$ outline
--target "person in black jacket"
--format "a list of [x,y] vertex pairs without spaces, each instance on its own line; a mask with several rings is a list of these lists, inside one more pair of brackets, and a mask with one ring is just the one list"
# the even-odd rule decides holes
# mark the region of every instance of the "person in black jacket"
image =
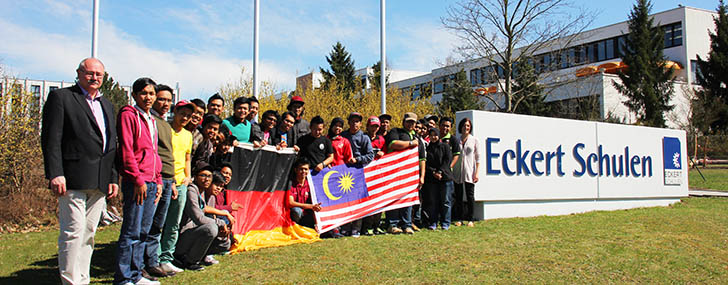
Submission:
[[60,233],[58,240],[59,251],[58,255],[59,271],[62,283],[67,284],[88,284],[90,280],[89,270],[94,244],[94,236],[102,211],[106,206],[106,196],[112,199],[118,192],[118,175],[114,165],[116,154],[116,123],[113,104],[99,92],[105,72],[103,63],[96,58],[87,58],[80,63],[77,69],[78,84],[69,87],[51,91],[43,107],[42,120],[41,143],[46,178],[50,180],[49,187],[52,193],[58,196],[58,210]]
[[440,140],[440,130],[433,128],[428,131],[430,140],[427,150],[426,168],[424,190],[428,193],[425,208],[428,218],[426,224],[427,228],[431,230],[435,230],[437,226],[438,222],[443,230],[449,229],[450,225],[452,197],[454,187],[452,172],[450,166],[453,156],[450,148],[447,143]]

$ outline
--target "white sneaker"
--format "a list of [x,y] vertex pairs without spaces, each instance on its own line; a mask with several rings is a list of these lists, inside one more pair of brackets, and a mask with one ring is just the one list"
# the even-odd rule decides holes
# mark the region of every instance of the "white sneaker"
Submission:
[[142,278],[134,284],[139,285],[160,285],[162,284],[158,281],[154,281],[147,279],[143,277]]
[[219,261],[215,259],[212,255],[208,255],[206,256],[205,256],[202,263],[207,266],[214,265],[219,263]]
[[184,271],[184,270],[179,268],[175,266],[171,263],[161,263],[160,266],[163,271],[168,272],[180,273]]

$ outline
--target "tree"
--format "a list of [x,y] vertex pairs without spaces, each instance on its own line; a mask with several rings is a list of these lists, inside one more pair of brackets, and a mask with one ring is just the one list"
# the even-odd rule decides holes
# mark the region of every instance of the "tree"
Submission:
[[617,73],[622,83],[612,82],[616,89],[628,98],[624,104],[637,115],[638,121],[642,124],[655,127],[665,127],[665,113],[673,108],[669,103],[673,90],[673,85],[671,81],[672,69],[665,68],[666,60],[663,54],[664,40],[664,31],[658,26],[653,26],[653,20],[649,15],[652,5],[649,0],[638,0],[630,13],[628,22],[629,32],[622,47],[624,51],[622,57],[623,63],[629,67]]
[[354,89],[356,81],[354,61],[351,59],[351,55],[346,51],[344,46],[339,42],[337,42],[328,56],[325,57],[330,66],[330,71],[320,68],[324,81],[323,88],[330,88],[332,78],[336,78],[339,83],[337,91],[342,92],[347,98]]
[[515,113],[540,116],[551,116],[552,114],[550,105],[545,102],[546,96],[543,92],[543,86],[538,83],[538,77],[532,64],[530,64],[528,60],[523,60],[517,64],[517,73],[521,76],[517,76],[513,87],[514,93],[521,97],[525,98],[522,100],[515,100],[519,102],[515,107]]
[[[534,58],[534,53],[546,50],[550,50],[560,54],[559,49],[568,46],[589,23],[591,16],[582,10],[574,8],[568,0],[462,0],[453,6],[448,8],[446,16],[440,20],[446,28],[453,30],[462,41],[462,45],[456,50],[466,59],[482,59],[489,63],[491,78],[501,78],[497,82],[501,91],[495,95],[489,94],[485,96],[500,110],[506,112],[514,112],[520,101],[527,99],[531,96],[518,96],[525,89],[515,90],[513,85],[520,75],[514,72],[515,64],[529,58]],[[540,68],[542,77],[550,76],[551,65]]]
[[721,0],[717,9],[718,16],[713,20],[716,28],[715,33],[708,32],[711,40],[710,49],[707,60],[703,60],[699,55],[697,56],[698,62],[699,72],[697,72],[697,80],[703,90],[697,90],[695,98],[691,107],[694,107],[693,115],[697,128],[704,134],[710,134],[721,130],[725,131],[728,127],[728,18],[726,6],[722,0]]
[[119,83],[114,81],[113,77],[109,76],[109,74],[105,72],[103,79],[103,83],[99,89],[105,98],[106,97],[113,104],[114,108],[114,115],[118,114],[118,111],[124,106],[129,104],[129,98],[126,91],[122,89]]
[[[380,90],[381,86],[381,61],[376,62],[373,66],[372,64],[373,74],[370,81],[370,88],[374,89],[375,90]],[[388,84],[389,82],[390,73],[388,72],[385,76],[385,84]],[[387,72],[389,69],[387,66]]]
[[437,112],[442,116],[454,117],[454,115],[457,111],[466,110],[479,110],[484,108],[484,105],[479,98],[475,96],[465,72],[462,68],[460,71],[456,73],[455,78],[451,83],[446,86],[441,100],[437,106]]

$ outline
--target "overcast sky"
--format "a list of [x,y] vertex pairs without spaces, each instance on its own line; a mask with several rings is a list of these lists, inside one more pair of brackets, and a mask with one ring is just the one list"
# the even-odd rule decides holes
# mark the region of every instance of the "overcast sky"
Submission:
[[[136,78],[146,76],[172,86],[179,81],[183,98],[208,97],[224,84],[239,79],[241,69],[252,72],[253,1],[184,1],[101,0],[98,56],[105,64],[109,73],[124,85],[130,85]],[[379,0],[348,1],[344,0],[262,0],[260,11],[260,50],[261,78],[274,83],[278,90],[295,89],[295,77],[323,67],[328,68],[325,58],[335,41],[341,41],[350,53],[358,68],[371,65],[379,60]],[[11,75],[22,78],[72,81],[75,76],[74,69],[82,58],[90,56],[92,7],[92,0],[38,0],[34,1],[0,0],[0,62]],[[387,4],[387,61],[390,68],[423,71],[431,71],[449,55],[457,43],[455,37],[441,26],[440,18],[453,0],[389,0]],[[623,0],[604,1],[574,1],[578,5],[587,4],[597,15],[591,27],[598,27],[626,20],[633,1]],[[715,11],[718,1],[697,0],[689,1],[657,0],[652,12],[675,8],[679,4]]]

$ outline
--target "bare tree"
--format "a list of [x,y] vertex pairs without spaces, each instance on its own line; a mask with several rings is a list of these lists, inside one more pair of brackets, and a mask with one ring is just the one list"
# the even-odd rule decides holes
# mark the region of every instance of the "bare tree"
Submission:
[[[483,59],[495,68],[491,68],[492,78],[501,78],[496,81],[502,92],[488,95],[488,99],[501,111],[514,112],[521,101],[527,98],[527,94],[522,96],[512,87],[518,74],[514,67],[520,62],[531,62],[541,74],[541,78],[547,77],[554,68],[549,64],[545,65],[533,56],[538,52],[553,51],[560,60],[562,56],[559,50],[569,45],[590,23],[593,16],[585,10],[577,7],[567,0],[462,0],[447,9],[446,16],[441,19],[444,26],[454,31],[463,43],[456,50],[464,59]],[[519,90],[527,90],[529,86],[525,86]]]

